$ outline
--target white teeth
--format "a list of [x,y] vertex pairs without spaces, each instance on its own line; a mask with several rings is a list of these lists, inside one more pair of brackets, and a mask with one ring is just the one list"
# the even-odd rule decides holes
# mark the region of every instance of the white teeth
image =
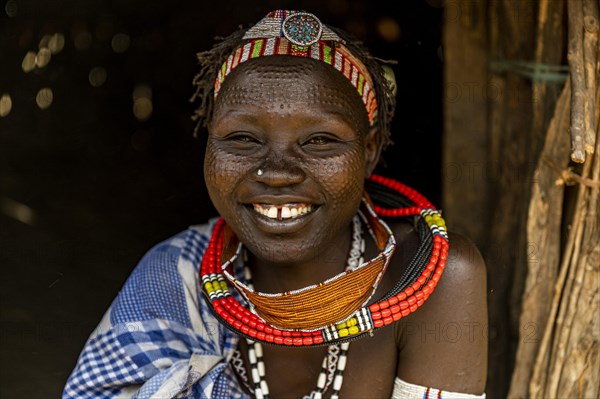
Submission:
[[277,213],[278,215],[277,208],[273,206],[268,209],[266,216],[270,218],[275,219],[277,218]]
[[274,219],[284,219],[295,218],[306,214],[312,211],[312,205],[296,204],[289,204],[285,206],[278,206],[262,204],[252,204],[255,211],[269,218]]

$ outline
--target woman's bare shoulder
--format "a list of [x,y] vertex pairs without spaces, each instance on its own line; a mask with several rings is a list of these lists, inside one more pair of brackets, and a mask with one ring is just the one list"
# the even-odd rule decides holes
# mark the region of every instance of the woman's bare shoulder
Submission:
[[[401,320],[397,329],[397,341],[399,352],[398,377],[415,384],[451,391],[478,394],[482,393],[485,386],[487,363],[487,332],[486,270],[484,261],[476,246],[464,236],[454,233],[449,233],[450,249],[445,270],[433,294],[416,312]],[[408,230],[406,226],[393,226],[394,233],[413,241],[416,235]]]

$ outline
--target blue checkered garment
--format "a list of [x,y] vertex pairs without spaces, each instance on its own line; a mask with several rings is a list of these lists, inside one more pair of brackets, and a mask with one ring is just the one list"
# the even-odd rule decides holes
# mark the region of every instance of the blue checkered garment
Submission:
[[239,385],[229,362],[237,345],[238,337],[221,325],[212,314],[202,293],[197,279],[198,269],[216,219],[212,219],[207,225],[195,226],[154,247],[144,256],[127,281],[98,326],[85,344],[76,366],[66,383],[62,398],[84,399],[115,398],[211,398],[215,399],[248,398]]

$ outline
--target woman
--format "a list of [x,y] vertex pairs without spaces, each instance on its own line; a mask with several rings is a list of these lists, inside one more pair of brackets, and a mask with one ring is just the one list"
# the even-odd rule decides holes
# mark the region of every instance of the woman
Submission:
[[[450,234],[451,251],[443,220],[423,196],[390,180],[371,175],[389,138],[389,126],[394,106],[393,96],[379,64],[343,33],[323,25],[313,14],[293,11],[274,11],[249,30],[237,32],[208,52],[200,54],[202,69],[195,81],[201,103],[196,117],[209,129],[204,172],[209,194],[222,219],[196,226],[153,248],[140,262],[85,347],[62,395],[68,398],[129,397],[141,398],[324,397],[361,398],[418,397],[468,398],[483,394],[486,372],[486,338],[485,272],[482,259],[470,242]],[[381,215],[406,217],[390,219],[389,228],[372,209]]]

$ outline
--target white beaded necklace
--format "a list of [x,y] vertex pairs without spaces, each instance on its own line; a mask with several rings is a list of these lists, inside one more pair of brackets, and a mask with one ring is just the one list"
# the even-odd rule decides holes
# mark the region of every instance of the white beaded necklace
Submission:
[[[327,354],[323,360],[321,371],[318,378],[316,389],[302,399],[321,399],[329,387],[333,384],[331,399],[338,399],[343,381],[343,373],[345,369],[347,360],[347,352],[349,348],[349,341],[344,343],[328,346]],[[236,350],[232,359],[232,365],[249,391],[254,393],[256,399],[269,399],[269,389],[265,377],[265,369],[262,344],[250,339],[246,339],[248,346],[248,358],[251,368],[251,377],[255,388],[250,387],[240,352]],[[363,256],[365,248],[360,218],[356,215],[353,219],[353,228],[351,248],[346,263],[346,270],[351,270],[363,263]],[[245,265],[244,276],[248,286],[253,289],[250,269]]]

